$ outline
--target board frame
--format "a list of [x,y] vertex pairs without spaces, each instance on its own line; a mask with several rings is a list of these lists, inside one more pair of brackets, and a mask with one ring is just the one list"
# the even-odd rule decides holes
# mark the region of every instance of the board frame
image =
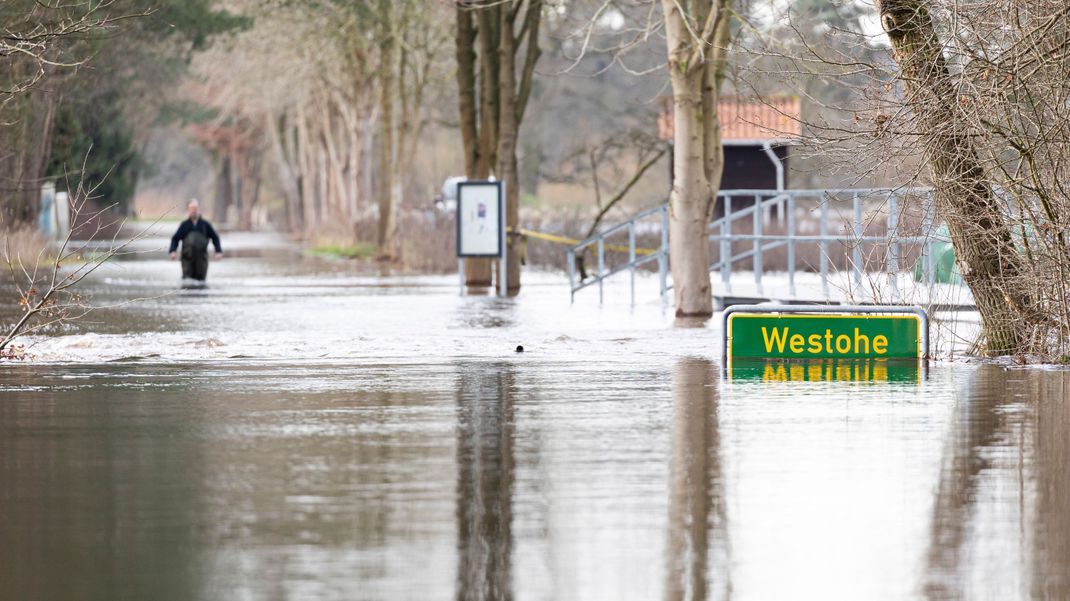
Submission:
[[764,304],[762,305],[734,305],[724,311],[722,317],[722,365],[726,370],[730,367],[731,355],[729,341],[731,337],[731,317],[735,314],[788,314],[804,316],[808,315],[828,317],[877,316],[886,315],[890,317],[911,315],[919,318],[918,360],[923,361],[929,359],[929,321],[927,313],[921,307],[902,305],[802,305]]
[[[505,207],[505,197],[503,181],[458,181],[456,219],[456,255],[458,259],[471,258],[500,258],[504,256]],[[462,218],[464,188],[495,187],[497,191],[499,224],[498,247],[496,253],[462,253]]]

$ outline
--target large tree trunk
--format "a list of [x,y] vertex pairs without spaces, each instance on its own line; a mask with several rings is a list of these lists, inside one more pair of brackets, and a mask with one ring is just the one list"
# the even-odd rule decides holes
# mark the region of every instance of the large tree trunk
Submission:
[[[17,118],[22,122],[5,125],[13,130],[14,148],[4,150],[14,155],[12,173],[14,181],[0,184],[10,192],[12,201],[7,213],[11,216],[14,223],[36,224],[40,207],[41,189],[50,154],[53,124],[58,99],[56,94],[48,90],[48,86],[42,85],[14,103],[15,110],[22,114]],[[0,127],[5,127],[4,123],[0,123]]]
[[[712,316],[711,282],[709,277],[710,253],[708,228],[723,167],[723,154],[717,108],[717,102],[725,65],[729,32],[728,0],[698,0],[687,4],[693,14],[683,14],[683,4],[675,0],[663,0],[670,79],[674,98],[674,141],[673,183],[670,199],[670,256],[677,316]],[[694,21],[702,37],[696,38],[688,21]]]
[[[477,125],[478,119],[476,85],[476,55],[475,48],[477,36],[473,21],[473,9],[459,2],[456,7],[456,29],[455,48],[458,67],[457,77],[460,125],[465,163],[465,175],[470,179],[478,179],[487,177],[480,174],[480,167],[484,161],[481,140]],[[472,287],[486,287],[491,285],[491,261],[487,259],[465,259],[466,285]]]
[[[512,14],[510,10],[500,10],[499,77],[500,101],[499,110],[498,177],[505,182],[505,200],[506,226],[515,232],[518,225],[518,185],[516,152],[518,128],[516,99],[515,54]],[[520,291],[519,237],[515,235],[507,235],[507,285],[510,292]]]
[[217,224],[225,223],[227,210],[233,203],[233,183],[231,157],[229,152],[222,150],[220,155],[218,171],[216,177],[216,190],[212,213],[213,219]]
[[379,5],[382,34],[379,78],[381,87],[380,106],[380,153],[378,201],[379,210],[378,233],[379,256],[388,259],[394,258],[396,250],[396,219],[394,201],[395,171],[395,153],[394,120],[396,43],[391,4],[391,0],[380,0]]
[[987,352],[992,355],[1021,352],[1026,341],[1020,313],[1030,311],[1033,303],[1015,284],[1014,279],[1021,276],[1020,258],[1013,245],[1010,231],[981,165],[967,125],[956,107],[957,94],[930,14],[922,0],[879,0],[881,22],[891,41],[908,94],[908,101],[917,117],[933,181],[937,210],[948,226],[960,270],[973,295],[981,317]]
[[283,144],[282,140],[288,128],[287,122],[284,114],[277,117],[269,113],[265,117],[265,127],[269,134],[268,142],[271,148],[272,156],[277,167],[280,183],[285,199],[285,208],[286,226],[291,231],[297,231],[300,227],[300,218],[297,212],[299,204],[299,181],[292,163],[292,159]]

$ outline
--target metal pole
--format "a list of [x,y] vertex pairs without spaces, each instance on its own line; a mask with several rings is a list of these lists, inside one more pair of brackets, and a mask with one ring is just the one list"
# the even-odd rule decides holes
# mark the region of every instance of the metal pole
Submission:
[[790,196],[786,199],[787,213],[787,231],[788,238],[787,242],[788,262],[789,294],[792,298],[796,298],[795,270],[796,272],[795,239],[795,200],[794,196]]
[[829,264],[828,225],[830,197],[823,195],[820,202],[820,234],[821,238],[820,247],[820,267],[823,295],[826,301],[830,299],[828,278]]
[[923,229],[926,240],[923,246],[923,267],[925,282],[930,289],[931,295],[931,288],[935,282],[935,257],[933,256],[934,244],[933,238],[934,234],[934,204],[931,194],[926,199],[924,206]]
[[889,240],[887,248],[888,252],[886,266],[888,273],[888,279],[893,293],[893,297],[899,299],[898,280],[899,264],[898,221],[898,206],[896,194],[891,194],[888,199],[888,223],[887,227]]
[[466,283],[465,260],[462,258],[458,258],[458,268],[460,283],[459,295],[464,296]]
[[597,243],[598,272],[599,292],[599,301],[601,305],[604,300],[604,279],[603,275],[604,271],[604,239],[599,236]]
[[761,197],[757,195],[754,197],[753,230],[754,239],[753,248],[753,255],[754,275],[757,294],[761,295],[763,293],[762,286],[762,218],[762,206]]
[[635,276],[636,246],[635,225],[634,221],[630,221],[628,226],[629,240],[629,254],[630,276],[630,289],[631,304],[634,308],[635,302]]
[[726,294],[731,294],[731,281],[732,245],[730,240],[732,220],[732,196],[725,196],[724,201],[724,206],[725,210],[721,225],[721,235],[722,237],[720,245],[721,261],[721,275]]
[[854,264],[854,270],[856,294],[861,295],[863,291],[862,280],[863,280],[862,263],[861,240],[863,236],[862,223],[862,211],[861,200],[857,193],[853,195],[854,231],[855,237],[852,254],[852,261]]
[[662,207],[661,214],[661,250],[658,262],[661,292],[661,297],[663,305],[667,302],[667,284],[669,253],[669,205],[667,204]]
[[570,288],[570,303],[574,303],[576,289],[575,284],[575,261],[576,257],[575,250],[570,248],[567,252],[567,265]]
[[501,246],[501,254],[499,268],[499,278],[500,288],[499,295],[504,298],[508,296],[508,285],[507,281],[508,273],[508,238],[506,212],[505,191],[505,181],[499,182],[499,208],[500,224]]

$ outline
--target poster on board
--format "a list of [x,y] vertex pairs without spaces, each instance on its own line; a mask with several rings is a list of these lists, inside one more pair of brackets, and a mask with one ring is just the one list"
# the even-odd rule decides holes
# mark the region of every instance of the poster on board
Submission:
[[502,212],[504,201],[502,183],[486,181],[467,181],[458,183],[457,200],[457,257],[500,257],[502,253]]

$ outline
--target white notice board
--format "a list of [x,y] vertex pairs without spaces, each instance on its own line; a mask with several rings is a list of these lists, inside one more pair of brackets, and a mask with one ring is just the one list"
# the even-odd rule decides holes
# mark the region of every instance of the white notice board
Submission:
[[502,253],[502,213],[504,206],[504,191],[501,182],[483,181],[467,181],[458,183],[457,202],[457,257],[500,257]]

